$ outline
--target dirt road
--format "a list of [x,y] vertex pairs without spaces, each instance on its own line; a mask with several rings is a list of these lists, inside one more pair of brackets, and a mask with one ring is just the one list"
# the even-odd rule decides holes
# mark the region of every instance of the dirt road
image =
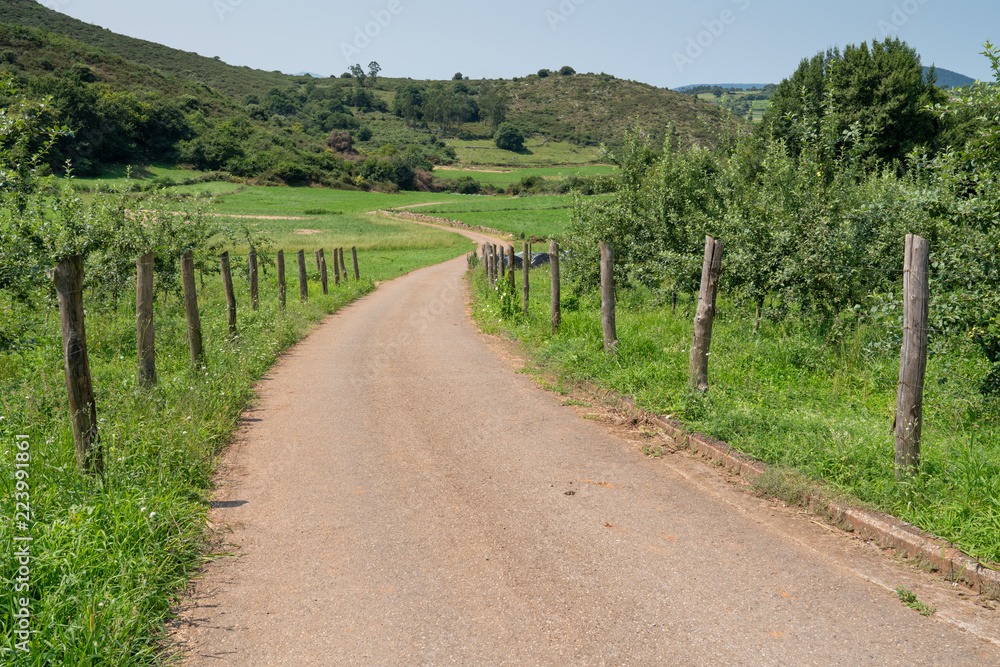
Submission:
[[[213,521],[230,527],[236,556],[210,562],[171,636],[187,654],[184,665],[819,665],[1000,665],[1000,646],[976,636],[996,631],[997,613],[959,602],[950,587],[778,505],[749,496],[708,466],[680,454],[656,460],[541,389],[486,343],[465,316],[462,258],[394,280],[336,315],[284,358],[261,384],[259,404],[248,412],[239,438],[227,455]],[[928,619],[903,606],[890,589],[903,584],[942,610]]]

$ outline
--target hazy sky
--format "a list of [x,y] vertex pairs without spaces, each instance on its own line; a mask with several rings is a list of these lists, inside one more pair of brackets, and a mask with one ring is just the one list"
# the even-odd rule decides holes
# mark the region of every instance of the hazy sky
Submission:
[[987,38],[1000,43],[1000,2],[993,0],[714,0],[699,2],[636,0],[517,0],[483,3],[451,0],[152,0],[41,0],[41,4],[116,32],[223,59],[230,64],[294,73],[305,71],[326,75],[342,73],[350,63],[379,61],[383,75],[418,78],[450,78],[457,70],[473,78],[509,78],[569,64],[579,72],[606,72],[615,76],[670,87],[696,83],[774,83],[789,75],[802,59],[826,48],[896,35],[917,49],[925,65],[933,64],[980,79],[993,79],[985,58],[979,54]]

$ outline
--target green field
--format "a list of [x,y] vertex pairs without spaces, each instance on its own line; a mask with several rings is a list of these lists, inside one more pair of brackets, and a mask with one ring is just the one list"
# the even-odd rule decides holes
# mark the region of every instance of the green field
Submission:
[[450,139],[445,142],[456,150],[460,163],[467,165],[494,165],[508,167],[555,166],[591,164],[598,161],[603,157],[599,148],[580,146],[571,143],[533,139],[526,141],[524,150],[517,153],[498,149],[490,140],[465,141],[456,139]]
[[617,173],[618,168],[610,165],[574,165],[567,166],[532,168],[499,169],[477,168],[461,168],[439,167],[434,170],[435,176],[443,179],[456,180],[465,176],[469,176],[482,183],[489,183],[499,185],[507,185],[520,182],[523,177],[537,176],[547,179],[559,180],[568,178],[572,176],[603,176]]
[[572,195],[512,197],[465,197],[461,202],[421,207],[411,212],[460,221],[471,225],[491,228],[518,236],[549,238],[561,236],[570,219]]

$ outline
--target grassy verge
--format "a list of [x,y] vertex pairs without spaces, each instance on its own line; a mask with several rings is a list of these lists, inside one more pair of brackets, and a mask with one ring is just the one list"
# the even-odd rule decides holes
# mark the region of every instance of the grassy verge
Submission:
[[656,304],[649,294],[621,293],[617,317],[620,350],[615,358],[603,353],[599,305],[595,294],[564,308],[562,329],[553,336],[549,316],[547,269],[532,270],[531,316],[505,318],[480,269],[473,274],[476,319],[484,330],[519,340],[534,363],[566,379],[586,379],[636,399],[638,405],[660,414],[672,414],[694,429],[726,441],[755,458],[784,469],[797,471],[869,506],[886,511],[954,543],[972,556],[1000,563],[1000,429],[997,408],[975,390],[987,367],[967,341],[941,341],[928,363],[922,467],[911,481],[897,482],[894,475],[892,426],[899,359],[897,329],[884,323],[858,324],[833,332],[794,318],[764,323],[755,335],[752,316],[722,301],[713,334],[710,374],[713,388],[704,396],[686,389],[693,309],[685,295],[676,314]]
[[[253,386],[283,350],[294,343],[331,312],[373,289],[373,279],[387,279],[414,269],[461,255],[471,247],[463,238],[432,229],[382,229],[382,248],[360,254],[364,281],[345,284],[324,296],[313,279],[308,304],[298,303],[293,277],[287,311],[278,311],[274,270],[262,277],[261,310],[250,312],[248,287],[237,270],[235,277],[239,309],[239,335],[233,341],[227,337],[224,298],[218,276],[207,276],[200,298],[206,350],[204,365],[190,368],[183,306],[175,295],[158,294],[156,306],[158,387],[144,391],[136,382],[134,307],[86,301],[89,355],[94,378],[100,433],[107,468],[103,479],[85,478],[76,472],[63,376],[58,318],[49,300],[29,308],[0,294],[0,312],[19,323],[18,340],[0,353],[0,508],[0,576],[4,580],[0,598],[0,663],[15,665],[154,665],[160,661],[158,649],[170,603],[199,563],[205,543],[203,530],[214,459],[237,426],[240,412],[253,397]],[[31,555],[26,590],[14,595],[19,571],[14,536],[25,534],[15,525],[16,479],[16,435],[28,435]],[[14,617],[20,596],[29,599],[31,652],[14,652]],[[361,240],[342,233],[343,245],[361,245]]]

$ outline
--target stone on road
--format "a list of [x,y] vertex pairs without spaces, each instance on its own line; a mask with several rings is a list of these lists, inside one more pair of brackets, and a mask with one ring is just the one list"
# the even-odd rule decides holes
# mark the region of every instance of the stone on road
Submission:
[[216,665],[873,665],[998,665],[1000,649],[948,622],[921,616],[902,605],[878,578],[906,577],[903,567],[840,539],[727,485],[715,471],[682,455],[654,461],[598,423],[582,419],[493,352],[466,316],[462,258],[399,278],[333,316],[279,362],[259,387],[260,400],[247,413],[243,429],[225,457],[213,519],[236,557],[209,562],[172,633],[189,666]]

